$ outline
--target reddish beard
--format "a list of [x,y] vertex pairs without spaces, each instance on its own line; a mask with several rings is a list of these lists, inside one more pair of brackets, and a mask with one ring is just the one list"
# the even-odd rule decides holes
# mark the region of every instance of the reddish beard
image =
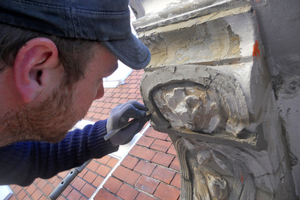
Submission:
[[77,121],[84,117],[85,113],[77,113],[74,111],[73,100],[73,88],[68,87],[62,84],[57,88],[56,88],[51,96],[43,102],[38,105],[34,107],[25,107],[15,113],[7,113],[2,121],[5,127],[5,132],[11,135],[18,141],[33,140],[51,142],[58,142],[63,139],[69,130],[75,125]]

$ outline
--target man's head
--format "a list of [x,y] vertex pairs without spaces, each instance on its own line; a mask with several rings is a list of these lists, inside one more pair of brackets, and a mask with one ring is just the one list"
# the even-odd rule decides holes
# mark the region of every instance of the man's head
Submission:
[[[104,1],[80,0],[70,3],[62,1],[42,0],[12,1],[5,0],[0,2],[0,82],[0,89],[2,93],[7,94],[0,102],[6,102],[9,106],[4,109],[0,108],[0,117],[5,127],[0,127],[0,137],[4,129],[7,133],[14,134],[16,141],[27,139],[54,141],[63,137],[67,130],[83,117],[94,99],[103,96],[102,78],[111,74],[117,68],[117,59],[119,59],[130,67],[137,69],[143,68],[150,62],[150,51],[131,34],[129,20],[128,1],[121,0],[117,1]],[[10,108],[11,104],[15,106]]]
[[102,79],[112,74],[117,68],[117,58],[107,50],[104,46],[99,43],[94,44],[89,55],[90,59],[84,63],[84,76],[77,81],[72,83],[66,82],[66,75],[57,55],[59,55],[52,41],[45,38],[34,38],[26,43],[18,52],[15,59],[13,67],[10,67],[0,75],[0,80],[11,79],[15,78],[14,84],[0,85],[0,90],[5,92],[4,87],[12,90],[6,93],[8,97],[7,101],[11,99],[16,103],[11,103],[12,108],[8,109],[0,115],[0,120],[2,123],[5,133],[10,135],[16,140],[41,140],[51,142],[56,142],[62,139],[70,128],[74,126],[76,122],[84,117],[93,100],[103,97],[104,92]]

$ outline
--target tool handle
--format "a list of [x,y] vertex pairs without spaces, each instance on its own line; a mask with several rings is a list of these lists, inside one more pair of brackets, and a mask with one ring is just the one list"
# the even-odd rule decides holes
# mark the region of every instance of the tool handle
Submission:
[[104,136],[104,140],[106,141],[116,134],[116,133],[132,124],[133,122],[141,120],[145,118],[148,118],[148,121],[150,117],[154,110],[150,110],[152,111],[148,111],[145,117],[143,117],[139,119],[134,119],[130,121],[120,128],[116,129],[115,129],[111,131],[106,135]]
[[138,119],[134,119],[130,121],[120,128],[116,129],[115,129],[111,131],[106,135],[104,137],[105,142],[106,141],[116,134],[118,132],[123,129],[127,127],[135,121],[138,121]]

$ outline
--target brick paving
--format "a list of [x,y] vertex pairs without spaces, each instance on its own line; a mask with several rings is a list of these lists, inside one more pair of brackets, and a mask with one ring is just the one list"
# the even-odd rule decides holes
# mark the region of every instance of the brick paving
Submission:
[[[92,160],[89,164],[72,182],[64,191],[58,199],[62,200],[65,199],[87,199],[92,196],[92,195],[100,184],[101,184],[105,177],[97,172],[97,170],[103,166],[110,170],[109,171],[113,168],[107,165],[110,160],[118,160],[110,156],[106,156],[100,159],[96,159]],[[15,185],[10,186],[14,193],[10,200],[19,199],[17,200],[29,199],[33,200],[48,199],[48,196],[61,181],[70,171],[60,172],[57,176],[55,176],[49,179],[42,179],[38,178],[30,185],[26,187],[22,187]]]
[[[85,200],[90,198],[105,179],[107,179],[102,188],[98,191],[94,197],[95,200],[153,200],[157,199],[168,200],[178,200],[180,197],[180,167],[175,149],[166,133],[161,133],[156,131],[150,127],[146,131],[117,168],[109,177],[108,176],[119,160],[108,155],[100,159],[94,159],[89,164],[72,182],[58,198],[60,200]],[[133,100],[143,103],[140,93],[139,84],[143,71],[133,71],[130,76],[126,79],[125,84],[116,88],[105,89],[105,94],[103,98],[94,101],[89,110],[85,118],[86,120],[95,121],[107,119],[112,108],[120,104]],[[15,185],[9,185],[14,193],[10,200],[40,200],[49,199],[48,196],[53,190],[70,171],[66,171],[46,180],[38,178],[30,185],[26,187],[22,187]]]
[[[110,185],[114,182],[118,182],[118,189],[112,190],[105,185],[97,194],[94,199],[97,200],[101,200],[106,198],[108,194],[114,195],[122,199],[133,199],[137,200],[141,199],[145,200],[149,199],[178,200],[180,196],[180,169],[179,164],[174,147],[171,143],[167,134],[158,132],[150,127],[132,149],[109,179]],[[159,138],[155,137],[160,134]],[[122,186],[119,186],[121,181]],[[160,144],[158,145],[152,145],[154,144]]]

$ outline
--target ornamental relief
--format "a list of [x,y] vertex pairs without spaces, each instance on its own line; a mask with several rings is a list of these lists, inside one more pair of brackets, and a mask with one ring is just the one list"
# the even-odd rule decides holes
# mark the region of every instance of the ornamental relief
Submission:
[[178,138],[174,143],[177,150],[181,152],[178,156],[179,156],[181,166],[182,178],[181,180],[185,190],[181,192],[181,199],[190,199],[201,200],[199,199],[215,200],[262,199],[262,200],[273,199],[272,193],[274,189],[271,187],[267,188],[265,183],[270,183],[274,177],[270,174],[273,173],[264,167],[264,162],[257,160],[257,157],[264,157],[265,162],[269,160],[267,152],[256,152],[252,150],[240,151],[231,147],[226,147],[214,144],[203,143],[194,139],[190,139]]
[[[159,129],[163,128],[175,130],[180,133],[191,134],[196,134],[202,139],[206,137],[210,137],[234,141],[242,144],[246,143],[255,148],[257,147],[258,132],[246,128],[251,124],[250,115],[244,93],[237,80],[227,72],[211,68],[205,66],[193,65],[185,66],[166,67],[148,73],[142,80],[143,84],[150,86],[142,90],[142,94],[151,100],[147,102],[147,108],[155,110],[151,120]],[[191,73],[190,70],[197,71],[197,73]],[[168,77],[172,78],[170,81]]]

